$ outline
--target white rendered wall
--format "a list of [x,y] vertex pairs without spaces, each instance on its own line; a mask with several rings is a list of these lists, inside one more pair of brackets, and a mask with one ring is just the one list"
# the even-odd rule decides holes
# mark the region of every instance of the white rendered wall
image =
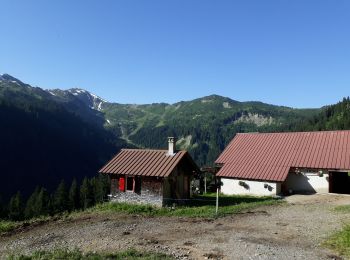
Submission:
[[[229,195],[241,195],[264,196],[273,196],[278,195],[281,191],[281,185],[280,183],[276,183],[259,181],[243,180],[229,179],[225,178],[221,178],[221,181],[223,184],[221,188],[221,192],[224,194]],[[241,186],[238,182],[243,181],[246,185],[246,187]]]
[[287,191],[291,190],[292,193],[328,193],[329,190],[328,173],[323,174],[321,178],[318,173],[314,173],[306,172],[298,174],[294,173],[289,173],[289,174],[286,180],[283,184],[283,186]]

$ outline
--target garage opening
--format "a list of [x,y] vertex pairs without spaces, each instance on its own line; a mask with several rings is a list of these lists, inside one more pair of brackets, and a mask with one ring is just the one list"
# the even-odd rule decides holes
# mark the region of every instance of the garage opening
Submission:
[[350,194],[350,177],[348,172],[329,172],[329,192],[331,193],[346,194]]

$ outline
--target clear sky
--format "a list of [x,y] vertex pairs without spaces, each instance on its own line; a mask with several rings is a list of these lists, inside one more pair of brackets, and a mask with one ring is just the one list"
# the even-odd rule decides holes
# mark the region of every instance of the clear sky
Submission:
[[58,0],[54,1],[40,0],[0,0],[0,73],[8,73],[27,83],[44,88],[61,88],[82,87],[110,101],[124,103],[174,102],[192,99],[212,94],[223,95],[239,101],[257,100],[269,103],[297,107],[318,107],[336,102],[350,94],[350,1],[346,0],[240,0],[137,0]]

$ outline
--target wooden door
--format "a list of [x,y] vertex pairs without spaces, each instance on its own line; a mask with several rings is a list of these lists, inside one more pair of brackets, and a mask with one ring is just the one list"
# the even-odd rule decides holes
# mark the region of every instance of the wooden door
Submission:
[[123,192],[125,191],[125,177],[120,177],[119,180],[119,190]]

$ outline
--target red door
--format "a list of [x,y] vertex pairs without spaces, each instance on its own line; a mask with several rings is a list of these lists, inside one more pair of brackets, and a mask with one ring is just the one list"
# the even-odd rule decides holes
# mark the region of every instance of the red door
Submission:
[[125,177],[120,177],[119,180],[119,190],[124,192],[125,190]]

